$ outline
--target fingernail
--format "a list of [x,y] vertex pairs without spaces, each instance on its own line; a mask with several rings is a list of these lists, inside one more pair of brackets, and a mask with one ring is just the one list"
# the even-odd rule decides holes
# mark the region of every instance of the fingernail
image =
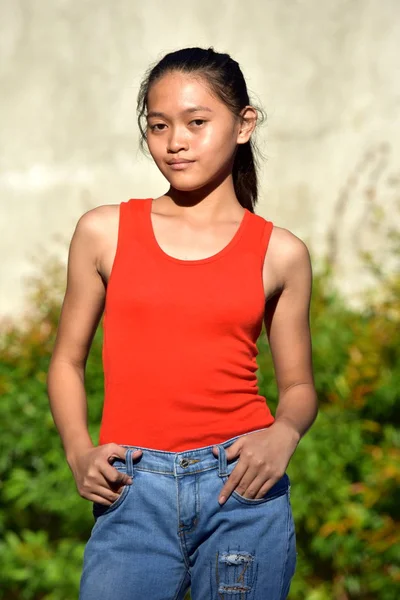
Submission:
[[226,498],[225,496],[220,496],[218,501],[219,501],[220,504],[224,503],[224,502]]

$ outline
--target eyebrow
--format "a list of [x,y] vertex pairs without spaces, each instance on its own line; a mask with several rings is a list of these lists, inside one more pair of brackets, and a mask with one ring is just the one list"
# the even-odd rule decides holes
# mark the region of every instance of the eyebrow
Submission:
[[[181,111],[181,114],[190,113],[199,111],[203,111],[214,112],[208,107],[199,105],[197,106],[191,107]],[[156,117],[156,116],[165,118],[168,116],[163,113],[158,111],[150,111],[147,115],[147,119],[151,117]]]

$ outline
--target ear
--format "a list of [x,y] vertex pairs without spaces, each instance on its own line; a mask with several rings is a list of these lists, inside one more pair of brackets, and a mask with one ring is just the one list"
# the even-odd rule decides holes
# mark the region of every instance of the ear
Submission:
[[258,116],[256,111],[253,106],[248,105],[243,109],[241,110],[239,120],[240,124],[237,139],[237,144],[243,144],[248,142],[255,128]]

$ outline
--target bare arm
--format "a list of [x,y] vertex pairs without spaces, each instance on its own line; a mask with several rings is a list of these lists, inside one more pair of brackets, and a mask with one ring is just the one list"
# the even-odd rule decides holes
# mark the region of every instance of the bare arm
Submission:
[[235,488],[240,495],[249,498],[261,499],[283,475],[300,439],[313,423],[317,414],[317,397],[314,385],[312,366],[311,338],[309,323],[309,312],[312,284],[312,274],[310,258],[306,245],[289,231],[281,228],[273,228],[274,239],[271,248],[270,258],[265,267],[277,278],[279,290],[266,304],[264,319],[273,360],[279,395],[279,400],[274,423],[264,430],[254,432],[241,437],[230,446],[226,452],[228,460],[240,455],[239,460],[220,492],[219,502],[223,504]]
[[61,311],[56,339],[47,375],[47,390],[53,419],[61,437],[68,464],[70,464],[75,454],[86,448],[93,448],[93,443],[87,430],[87,403],[84,385],[85,368],[90,348],[104,308],[105,294],[105,287],[98,270],[98,258],[102,244],[101,227],[101,215],[103,206],[89,211],[80,217],[70,244],[68,262],[66,291]]
[[280,261],[283,285],[280,294],[271,299],[265,311],[265,323],[273,360],[279,395],[279,401],[275,416],[276,423],[285,423],[292,429],[295,440],[299,440],[311,426],[318,413],[317,396],[314,384],[312,361],[312,346],[309,322],[309,314],[312,286],[312,270],[309,252],[306,245],[298,238],[287,230],[283,229],[279,231]]

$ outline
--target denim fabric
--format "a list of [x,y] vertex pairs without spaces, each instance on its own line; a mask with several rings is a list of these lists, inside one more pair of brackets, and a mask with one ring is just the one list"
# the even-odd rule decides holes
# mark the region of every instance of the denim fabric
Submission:
[[[213,456],[212,445],[180,452],[163,451],[144,447],[123,445],[127,450],[126,458],[114,460],[113,466],[132,477],[134,483],[123,487],[118,499],[108,506],[93,502],[94,524],[84,552],[83,568],[81,576],[79,600],[182,600],[190,587],[192,600],[285,600],[296,565],[296,536],[290,500],[290,481],[287,473],[260,499],[244,498],[235,489],[223,505],[218,502],[219,493],[240,457],[227,461],[225,451],[240,435],[216,445],[220,456]],[[133,461],[132,453],[137,449],[142,449],[143,455]]]

